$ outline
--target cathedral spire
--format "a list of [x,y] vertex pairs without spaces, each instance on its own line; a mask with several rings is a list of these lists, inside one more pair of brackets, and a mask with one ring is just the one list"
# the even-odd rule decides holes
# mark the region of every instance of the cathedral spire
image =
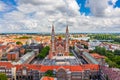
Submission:
[[55,50],[55,45],[54,47],[55,43],[55,36],[54,25],[52,25],[52,29],[51,38],[52,48],[52,52],[56,51]]
[[54,25],[52,25],[52,29],[51,38],[55,38],[55,36]]
[[66,33],[69,33],[68,26],[68,24],[66,28]]
[[54,31],[54,25],[52,25],[52,34]]
[[68,26],[67,24],[66,31],[66,52],[69,52],[69,31]]

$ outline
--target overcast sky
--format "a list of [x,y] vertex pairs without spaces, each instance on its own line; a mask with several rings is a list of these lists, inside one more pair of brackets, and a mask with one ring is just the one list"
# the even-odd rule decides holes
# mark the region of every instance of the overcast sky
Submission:
[[120,0],[0,0],[0,32],[50,32],[51,30],[51,25],[54,24],[56,33],[57,32],[65,32],[66,25],[70,26],[69,27],[70,32],[120,32]]

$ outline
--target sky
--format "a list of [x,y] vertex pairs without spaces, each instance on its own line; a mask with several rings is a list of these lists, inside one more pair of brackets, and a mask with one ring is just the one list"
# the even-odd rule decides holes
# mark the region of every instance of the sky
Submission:
[[42,32],[51,32],[51,28],[52,24],[54,25],[56,33],[57,32],[65,32],[65,29],[68,24],[69,28],[69,31],[72,32],[120,32],[120,0],[0,0],[0,33],[4,33],[9,32],[9,33],[20,32],[27,32],[31,33]]

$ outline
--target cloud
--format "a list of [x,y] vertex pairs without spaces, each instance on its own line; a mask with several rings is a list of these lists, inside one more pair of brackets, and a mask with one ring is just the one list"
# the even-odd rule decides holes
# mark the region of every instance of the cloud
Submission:
[[98,16],[103,16],[104,15],[104,11],[108,5],[107,1],[109,0],[87,0],[87,2],[86,6],[89,7],[90,7],[90,9],[93,15]]
[[[99,17],[120,17],[120,13],[119,15],[120,11],[120,8],[116,8],[118,7],[114,8],[114,6],[117,1],[118,0],[87,0],[86,5],[86,7],[89,7],[93,15]],[[109,2],[113,3],[110,5]]]
[[112,5],[115,5],[118,0],[108,0],[112,2]]
[[0,13],[6,14],[4,13],[10,12],[14,10],[15,10],[16,5],[14,4],[13,6],[13,3],[9,2],[12,0],[4,1],[0,0]]
[[3,19],[0,19],[0,32],[49,32],[51,31],[50,28],[53,23],[55,26],[56,32],[65,32],[65,28],[68,23],[70,31],[71,32],[75,32],[98,31],[120,31],[120,13],[119,15],[120,8],[115,8],[113,7],[115,4],[117,0],[111,0],[112,4],[110,5],[108,4],[108,0],[99,0],[101,1],[95,0],[87,0],[86,6],[90,8],[91,12],[94,15],[90,16],[85,16],[84,14],[80,14],[79,9],[80,11],[80,7],[77,3],[76,0],[37,0],[28,0],[30,1],[24,0],[19,0],[18,2],[18,6],[16,6],[16,9],[18,9],[4,14]]
[[110,7],[106,8],[104,13],[106,13],[104,15],[108,17],[120,17],[120,8],[113,8],[113,6],[108,6]]
[[8,5],[4,4],[1,0],[0,3],[0,12],[4,11],[5,8],[6,10],[6,6]]
[[[57,30],[58,29],[59,29],[64,25],[64,26],[66,25],[67,17],[72,17],[70,18],[77,16],[75,15],[79,16],[80,12],[79,14],[79,7],[76,2],[77,1],[73,0],[71,3],[71,0],[64,0],[54,1],[48,0],[44,1],[40,0],[37,0],[37,2],[36,4],[36,0],[29,0],[29,2],[25,0],[20,0],[20,2],[18,2],[17,11],[13,11],[4,15],[4,21],[5,19],[8,23],[8,25],[13,24],[12,28],[16,29],[16,27],[15,26],[18,26],[16,24],[23,24],[20,26],[23,27],[24,30],[24,27],[28,27],[25,29],[32,30],[30,29],[35,29],[41,31],[47,31],[49,30],[44,28],[48,28],[53,22],[55,25]],[[22,28],[18,28],[19,29],[23,30],[22,29]],[[59,28],[57,28],[57,27],[61,27]],[[12,21],[7,21],[10,20]],[[14,25],[14,22],[15,24],[16,25]],[[62,29],[61,30],[62,32]]]

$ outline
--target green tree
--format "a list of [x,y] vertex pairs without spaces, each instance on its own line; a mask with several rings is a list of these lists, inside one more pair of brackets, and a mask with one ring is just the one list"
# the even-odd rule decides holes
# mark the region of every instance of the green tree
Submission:
[[108,52],[104,55],[106,56],[110,59],[113,60],[114,56],[114,54],[109,52]]
[[16,44],[19,45],[23,45],[23,43],[19,41],[17,41]]
[[33,37],[26,36],[22,36],[18,38],[14,38],[17,39],[29,39]]
[[114,40],[114,43],[117,43],[115,42],[120,43],[120,40],[119,35],[111,34],[95,34],[93,35],[89,35],[92,36],[92,39],[105,40]]
[[0,73],[0,80],[7,80],[7,78],[6,74],[2,73]]
[[120,50],[115,50],[114,53],[116,55],[120,55]]
[[49,70],[45,72],[44,76],[53,77],[54,77],[53,70]]
[[50,49],[49,46],[45,46],[47,47],[44,47],[38,55],[37,57],[40,59],[41,59],[45,58],[48,54]]
[[97,47],[99,46],[95,47],[94,53],[95,52],[96,52],[102,55],[105,55],[107,51],[106,50],[104,47]]
[[73,53],[69,53],[69,56],[74,56],[74,54]]
[[119,53],[119,51],[114,51],[116,52],[109,51],[104,48],[100,47],[96,46],[98,47],[94,47],[96,48],[92,51],[89,52],[96,52],[102,55],[106,56],[105,62],[106,61],[109,65],[111,67],[115,67],[120,68],[120,56],[119,56],[114,53]]
[[108,58],[105,59],[105,60],[109,65],[111,67],[116,67],[118,65],[116,63],[112,61]]
[[120,65],[120,56],[116,56],[115,55],[114,60],[116,63],[116,64]]

